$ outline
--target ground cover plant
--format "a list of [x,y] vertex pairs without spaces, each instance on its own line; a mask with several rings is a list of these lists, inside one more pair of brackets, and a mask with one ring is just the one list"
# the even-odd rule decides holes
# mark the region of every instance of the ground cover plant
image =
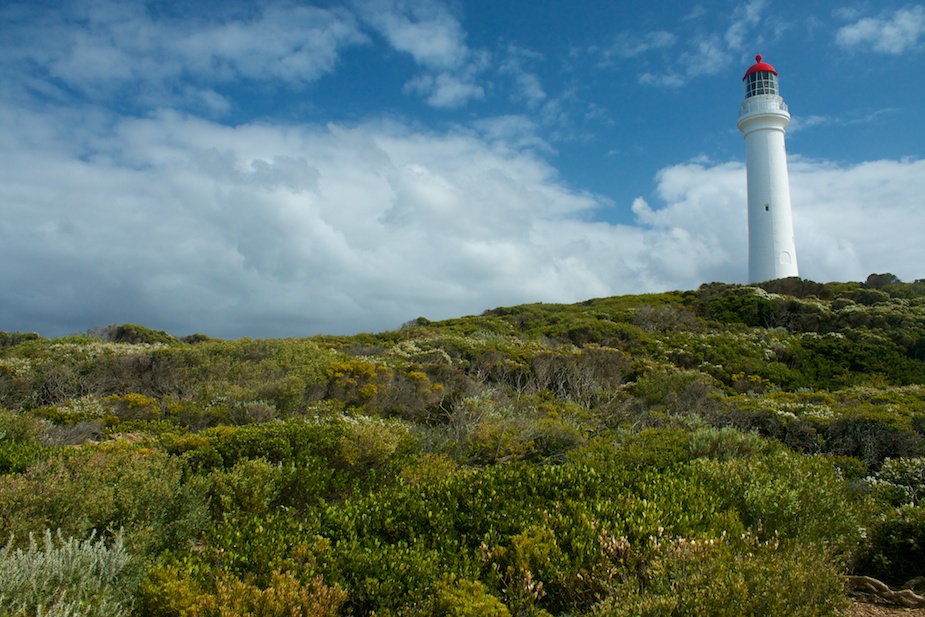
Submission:
[[634,615],[840,615],[846,605],[845,574],[871,576],[895,587],[925,572],[925,283],[902,283],[890,275],[873,275],[865,282],[821,284],[791,278],[755,286],[711,284],[694,291],[597,299],[574,305],[528,304],[440,322],[418,318],[391,332],[338,337],[221,340],[198,334],[183,338],[131,324],[55,339],[0,332],[0,528],[5,536],[0,558],[0,615],[132,614],[153,616],[258,615],[408,615],[589,616]]

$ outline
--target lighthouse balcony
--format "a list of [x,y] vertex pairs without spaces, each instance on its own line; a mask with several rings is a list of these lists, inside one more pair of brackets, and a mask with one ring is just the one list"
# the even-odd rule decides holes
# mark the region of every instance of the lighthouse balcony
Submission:
[[789,114],[787,105],[780,96],[769,95],[759,96],[747,98],[742,104],[738,113],[739,117],[754,112],[784,112]]

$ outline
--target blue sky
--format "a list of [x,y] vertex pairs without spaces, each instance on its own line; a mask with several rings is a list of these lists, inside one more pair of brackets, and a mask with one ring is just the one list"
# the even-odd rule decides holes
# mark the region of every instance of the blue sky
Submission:
[[694,288],[707,281],[745,282],[747,268],[744,143],[735,126],[744,73],[759,50],[780,74],[781,90],[793,117],[787,139],[800,275],[817,281],[861,280],[873,272],[892,272],[907,281],[925,277],[925,128],[920,109],[925,89],[918,75],[925,58],[925,5],[891,1],[830,4],[767,0],[689,3],[358,0],[354,2],[5,1],[0,8],[0,328],[56,336],[114,323],[135,322],[174,333],[266,337],[387,330],[420,315],[440,319],[528,301],[569,302],[610,295]]

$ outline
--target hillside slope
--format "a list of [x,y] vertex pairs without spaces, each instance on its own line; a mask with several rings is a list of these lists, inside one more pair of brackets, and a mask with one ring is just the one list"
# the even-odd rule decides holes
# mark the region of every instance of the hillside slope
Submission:
[[[347,615],[835,615],[844,610],[843,573],[869,574],[897,586],[925,569],[925,375],[925,285],[874,274],[864,283],[816,283],[791,278],[755,286],[711,284],[694,291],[597,299],[574,305],[532,304],[437,323],[420,318],[395,331],[354,336],[225,341],[198,334],[184,339],[130,324],[59,339],[0,332],[0,526],[14,538],[0,557],[0,570],[22,572],[38,562],[53,577],[29,599],[24,587],[0,588],[0,610],[33,614],[43,602],[70,602],[105,614],[178,615],[262,614]],[[58,558],[64,552],[100,566],[74,569]],[[61,532],[29,547],[29,533],[38,539],[49,529]]]

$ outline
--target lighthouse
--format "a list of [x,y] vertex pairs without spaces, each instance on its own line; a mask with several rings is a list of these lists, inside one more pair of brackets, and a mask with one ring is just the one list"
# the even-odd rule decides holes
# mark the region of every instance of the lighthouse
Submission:
[[788,108],[779,92],[777,71],[757,54],[755,63],[744,74],[745,96],[738,114],[737,128],[743,132],[746,145],[747,194],[749,250],[749,282],[760,282],[775,279],[799,276],[792,220],[791,203],[785,144],[785,129],[791,120]]

